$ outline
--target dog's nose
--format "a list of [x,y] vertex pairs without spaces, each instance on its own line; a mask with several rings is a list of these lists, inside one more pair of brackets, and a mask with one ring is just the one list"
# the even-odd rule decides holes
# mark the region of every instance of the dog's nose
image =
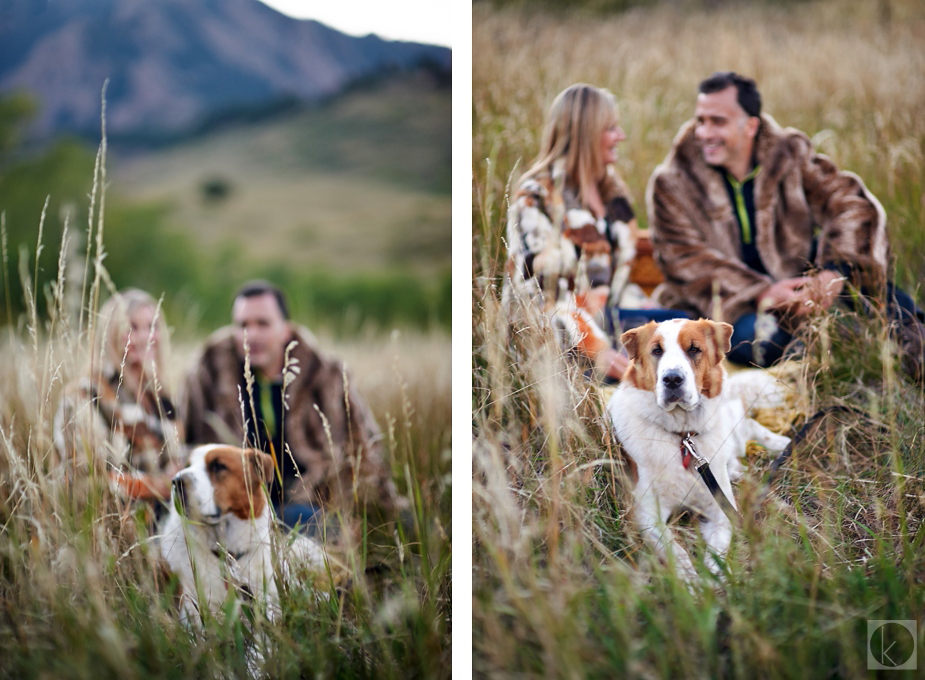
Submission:
[[669,371],[662,377],[662,381],[666,388],[674,390],[680,388],[684,380],[683,374],[679,371]]
[[172,482],[173,490],[180,507],[185,508],[187,507],[187,480],[185,476],[181,475],[178,475],[173,478]]

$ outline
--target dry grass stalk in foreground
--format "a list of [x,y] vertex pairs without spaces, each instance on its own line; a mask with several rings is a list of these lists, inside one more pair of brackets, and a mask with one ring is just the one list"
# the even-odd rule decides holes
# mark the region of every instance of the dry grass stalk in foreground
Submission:
[[[85,677],[94,667],[134,676],[222,677],[243,672],[249,627],[243,614],[207,625],[203,636],[191,636],[177,621],[173,598],[175,588],[162,572],[140,516],[110,491],[106,478],[90,478],[81,498],[69,496],[52,443],[51,422],[61,385],[80,369],[85,352],[52,339],[33,345],[17,340],[4,342],[0,418],[0,641],[5,667],[21,677],[52,670],[66,677]],[[364,527],[364,542],[345,557],[357,570],[350,587],[323,604],[312,596],[308,577],[304,588],[289,590],[281,625],[258,624],[274,648],[266,654],[272,676],[294,677],[305,670],[359,678],[373,673],[404,677],[409,670],[435,677],[449,652],[449,396],[440,367],[446,364],[446,340],[412,339],[413,355],[381,338],[379,362],[387,365],[391,383],[383,376],[371,400],[386,433],[396,484],[414,502],[409,522],[401,527]],[[430,382],[421,383],[420,367],[428,365]],[[364,568],[376,565],[378,572],[365,577]],[[412,365],[412,382],[401,372]]]
[[[848,315],[820,320],[807,336],[807,359],[786,379],[794,391],[790,416],[798,426],[808,413],[825,404],[844,404],[858,410],[825,420],[796,452],[763,508],[754,502],[772,458],[764,450],[749,456],[749,473],[735,491],[746,516],[758,515],[737,533],[727,560],[725,586],[708,585],[694,595],[645,549],[628,518],[629,488],[620,456],[609,436],[601,401],[579,372],[560,357],[553,337],[543,324],[510,323],[493,290],[481,289],[477,296],[473,517],[475,534],[473,628],[476,675],[510,672],[584,677],[614,673],[645,677],[710,676],[751,677],[802,677],[833,672],[844,677],[863,677],[866,670],[866,619],[916,619],[925,601],[920,581],[925,569],[921,548],[925,538],[925,435],[921,414],[925,408],[923,394],[899,379],[882,320],[867,321]],[[681,532],[692,551],[703,559],[702,545],[682,521]]]

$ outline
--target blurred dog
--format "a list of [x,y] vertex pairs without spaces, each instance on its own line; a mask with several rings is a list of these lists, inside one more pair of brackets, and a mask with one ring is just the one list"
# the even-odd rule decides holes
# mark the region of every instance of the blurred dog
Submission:
[[257,601],[272,620],[279,615],[279,598],[273,562],[278,564],[282,576],[286,578],[297,563],[320,571],[325,568],[326,556],[321,545],[299,534],[284,538],[274,531],[275,516],[263,488],[273,473],[272,457],[262,452],[217,445],[198,446],[191,452],[189,465],[174,476],[170,513],[164,523],[160,543],[161,555],[180,581],[181,619],[188,623],[199,623],[201,603],[215,615],[221,611],[229,590],[235,589],[243,600]]

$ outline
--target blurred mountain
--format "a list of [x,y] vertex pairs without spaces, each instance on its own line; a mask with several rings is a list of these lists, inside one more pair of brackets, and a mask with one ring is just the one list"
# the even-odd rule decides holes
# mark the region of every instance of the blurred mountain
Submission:
[[374,35],[359,38],[348,36],[315,21],[292,19],[255,0],[3,0],[0,4],[0,94],[23,89],[35,97],[40,109],[29,134],[37,142],[65,132],[99,140],[101,87],[108,78],[106,123],[109,139],[153,144],[189,135],[216,122],[235,117],[255,117],[297,104],[324,100],[384,74],[410,70],[425,70],[442,83],[450,80],[451,52],[445,47],[383,40]]

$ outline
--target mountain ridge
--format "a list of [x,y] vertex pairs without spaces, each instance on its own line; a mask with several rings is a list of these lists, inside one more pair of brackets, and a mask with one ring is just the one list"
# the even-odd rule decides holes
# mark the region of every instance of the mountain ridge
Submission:
[[429,70],[441,81],[450,78],[452,52],[446,47],[384,40],[377,36],[351,37],[313,20],[292,19],[255,0],[70,0],[11,0],[0,5],[0,93],[25,90],[37,97],[40,109],[28,133],[33,140],[46,140],[64,132],[92,138],[99,135],[101,91],[107,79],[107,130],[109,137],[154,141],[179,137],[241,111],[250,116],[294,104],[314,103],[336,95],[359,81],[395,71]]

